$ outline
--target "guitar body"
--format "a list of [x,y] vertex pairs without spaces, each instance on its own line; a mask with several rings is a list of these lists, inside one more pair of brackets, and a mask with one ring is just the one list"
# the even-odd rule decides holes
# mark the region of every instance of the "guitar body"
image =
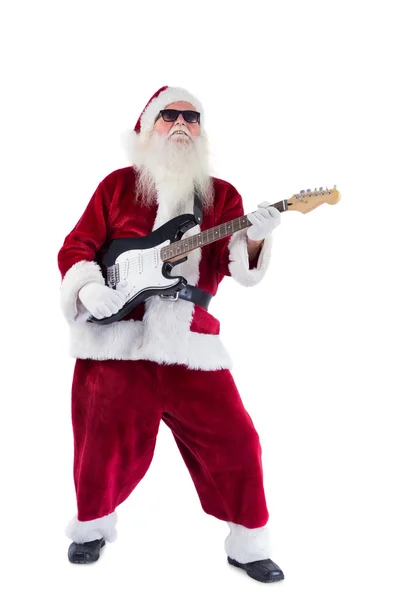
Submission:
[[160,255],[161,249],[173,242],[180,240],[185,232],[197,224],[192,214],[184,214],[176,217],[157,229],[147,236],[137,237],[118,238],[111,241],[107,248],[102,250],[98,257],[98,261],[102,268],[108,286],[124,293],[126,297],[125,303],[121,310],[109,317],[98,319],[92,316],[89,321],[104,324],[115,322],[125,316],[139,304],[154,295],[166,295],[171,296],[186,286],[187,282],[183,277],[170,275],[174,266],[187,260],[186,256],[172,262],[162,262]]

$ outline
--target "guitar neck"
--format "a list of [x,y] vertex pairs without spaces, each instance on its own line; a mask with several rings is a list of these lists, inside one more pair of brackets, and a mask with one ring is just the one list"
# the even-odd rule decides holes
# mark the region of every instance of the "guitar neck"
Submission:
[[[161,259],[165,262],[170,260],[179,256],[185,255],[199,247],[207,245],[252,225],[252,224],[245,215],[235,219],[181,240],[170,244],[161,249]],[[288,203],[286,199],[277,203],[270,205],[282,212],[288,210]]]

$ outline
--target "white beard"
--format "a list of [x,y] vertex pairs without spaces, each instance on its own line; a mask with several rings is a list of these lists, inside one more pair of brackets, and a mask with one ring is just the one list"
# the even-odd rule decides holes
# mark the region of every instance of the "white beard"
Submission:
[[[155,202],[168,204],[168,213],[177,215],[183,212],[192,212],[193,206],[193,196],[195,189],[201,198],[204,213],[210,208],[213,202],[213,189],[212,180],[209,174],[209,167],[207,141],[204,135],[195,137],[176,139],[153,132],[150,138],[139,141],[135,154],[135,163],[139,174],[136,186],[136,197],[140,199],[143,204],[149,206]],[[172,134],[176,130],[188,131],[185,127],[177,126],[171,130]]]

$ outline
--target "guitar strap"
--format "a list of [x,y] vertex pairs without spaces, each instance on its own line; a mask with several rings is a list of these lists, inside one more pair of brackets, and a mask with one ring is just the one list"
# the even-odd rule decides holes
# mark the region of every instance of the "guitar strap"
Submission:
[[195,220],[198,225],[202,224],[203,217],[202,206],[202,202],[200,196],[199,196],[197,191],[195,189],[194,196],[194,202],[193,211]]
[[[212,298],[212,294],[198,287],[187,284],[184,288],[172,295],[161,295],[162,298],[168,300],[175,301],[179,298],[185,300],[190,301],[201,306],[207,310]],[[193,213],[196,224],[200,225],[203,219],[202,202],[200,196],[195,189],[194,198]]]

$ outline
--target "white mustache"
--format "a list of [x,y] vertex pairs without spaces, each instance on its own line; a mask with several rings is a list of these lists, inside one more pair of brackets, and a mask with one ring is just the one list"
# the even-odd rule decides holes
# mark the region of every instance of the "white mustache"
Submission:
[[193,137],[185,126],[177,125],[172,128],[168,135],[168,139],[169,138],[175,133],[178,131],[180,131],[184,133],[193,141]]

